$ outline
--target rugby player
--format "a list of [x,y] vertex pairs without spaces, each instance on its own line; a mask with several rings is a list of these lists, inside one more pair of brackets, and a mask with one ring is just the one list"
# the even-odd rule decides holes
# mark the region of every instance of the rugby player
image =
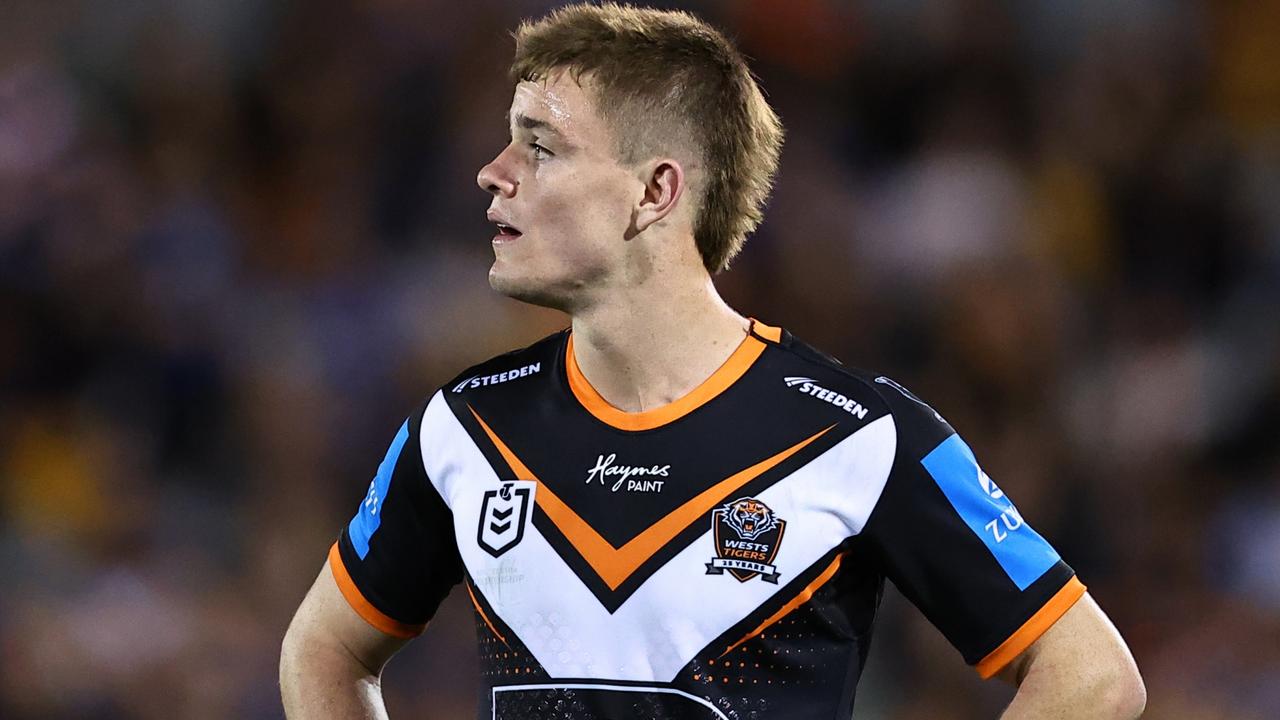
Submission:
[[783,131],[739,53],[722,34],[689,14],[604,4],[567,6],[518,29],[509,122],[511,140],[478,175],[495,229],[490,283],[501,294],[568,313],[572,326],[528,347],[480,363],[437,390],[402,423],[354,518],[343,530],[284,638],[280,673],[284,703],[290,718],[384,718],[379,678],[387,659],[424,628],[448,590],[460,582],[474,605],[483,677],[478,719],[848,719],[886,578],[915,604],[983,678],[998,676],[1018,688],[1004,718],[1133,718],[1145,707],[1145,687],[1125,643],[1070,567],[1026,522],[943,416],[890,378],[845,367],[779,328],[742,316],[719,297],[713,282],[756,227],[777,166]]

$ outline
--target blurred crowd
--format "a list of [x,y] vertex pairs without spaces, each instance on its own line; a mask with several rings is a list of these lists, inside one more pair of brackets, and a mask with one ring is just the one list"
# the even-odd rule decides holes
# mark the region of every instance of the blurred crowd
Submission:
[[[0,717],[11,719],[281,718],[275,664],[284,629],[407,412],[462,368],[565,326],[564,317],[497,297],[486,285],[490,230],[474,173],[507,142],[509,30],[551,4],[541,0],[265,0],[248,4],[207,0],[7,0],[0,8]],[[1280,4],[1263,0],[707,0],[676,3],[714,21],[738,39],[789,131],[779,181],[762,227],[718,285],[732,304],[855,365],[891,375],[927,400],[964,434],[985,468],[1078,572],[1130,643],[1149,685],[1149,717],[1174,720],[1272,719],[1280,706],[1280,50]],[[858,699],[857,716],[868,720],[993,719],[1013,691],[997,681],[983,684],[918,612],[889,590]],[[384,686],[392,717],[472,718],[477,684],[471,606],[454,593],[425,634],[391,663]]]

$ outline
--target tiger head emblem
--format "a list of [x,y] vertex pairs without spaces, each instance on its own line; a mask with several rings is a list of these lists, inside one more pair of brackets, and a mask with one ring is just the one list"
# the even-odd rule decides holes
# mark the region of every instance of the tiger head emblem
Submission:
[[771,510],[763,503],[753,498],[743,498],[733,502],[725,515],[725,522],[738,533],[741,538],[747,540],[754,540],[778,526],[778,520]]

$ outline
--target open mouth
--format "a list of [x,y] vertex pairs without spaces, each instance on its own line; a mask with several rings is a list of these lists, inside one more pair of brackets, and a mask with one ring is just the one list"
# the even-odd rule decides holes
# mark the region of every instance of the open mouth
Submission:
[[505,242],[514,240],[522,236],[522,232],[512,226],[502,223],[495,223],[499,233],[494,238],[494,242]]

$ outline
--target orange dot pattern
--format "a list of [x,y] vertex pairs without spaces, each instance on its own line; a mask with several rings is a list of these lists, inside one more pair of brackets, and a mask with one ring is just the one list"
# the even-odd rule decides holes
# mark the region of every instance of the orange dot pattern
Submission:
[[544,681],[547,677],[540,665],[519,639],[507,635],[505,641],[497,636],[479,613],[473,611],[476,628],[480,670],[481,675],[485,680],[498,684],[515,684],[527,682]]
[[[851,708],[853,685],[850,681],[865,658],[874,606],[865,617],[866,626],[853,627],[839,606],[847,600],[835,586],[820,589],[813,598],[762,631],[728,650],[742,636],[727,637],[687,664],[668,686],[708,701],[724,716],[733,720],[769,720],[792,717],[832,717]],[[502,720],[701,720],[702,715],[690,716],[690,707],[673,705],[672,696],[655,693],[551,689],[499,691],[493,699],[500,704]],[[493,687],[553,682],[517,636],[522,632],[545,632],[557,624],[555,616],[508,633],[503,627],[506,642],[499,638],[477,612],[475,616],[483,681]],[[568,640],[564,652],[584,652]],[[590,667],[591,658],[585,657],[583,667]],[[486,691],[483,709],[489,710]],[[597,677],[589,672],[581,678]]]
[[[729,717],[750,720],[785,717],[788,711],[807,717],[819,715],[801,712],[796,703],[831,703],[846,683],[851,661],[858,662],[858,643],[867,636],[851,639],[848,628],[831,621],[816,603],[806,603],[726,654],[701,657],[691,662],[676,681],[688,685],[688,691],[708,697]],[[727,645],[711,649],[724,653]]]

